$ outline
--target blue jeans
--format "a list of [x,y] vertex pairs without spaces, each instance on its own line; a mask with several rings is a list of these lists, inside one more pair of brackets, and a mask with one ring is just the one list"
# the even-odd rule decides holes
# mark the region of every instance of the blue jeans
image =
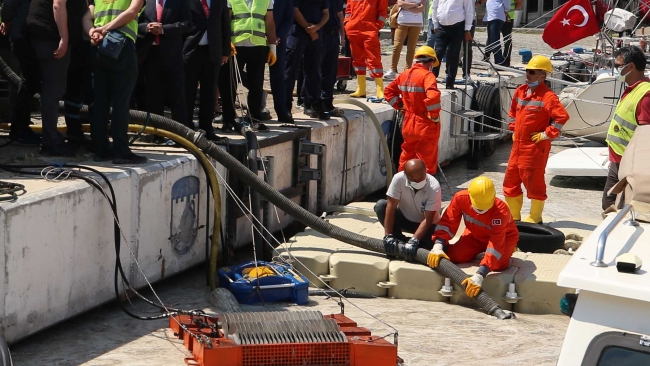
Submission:
[[109,155],[110,149],[108,134],[108,123],[111,104],[113,108],[111,119],[111,135],[113,139],[114,156],[118,157],[124,157],[131,153],[128,143],[128,129],[131,95],[136,83],[138,74],[138,67],[135,46],[132,40],[128,39],[117,59],[112,59],[100,54],[93,46],[94,78],[94,91],[95,95],[91,126],[91,133],[96,155],[101,156]]
[[333,99],[334,87],[336,80],[338,65],[338,58],[340,47],[340,38],[338,30],[324,30],[322,37],[322,51],[323,53],[321,59],[322,60],[320,73],[321,79],[321,99],[326,106],[331,107]]
[[278,117],[285,117],[289,115],[289,111],[286,106],[287,92],[284,79],[286,64],[286,47],[287,39],[285,38],[277,45],[276,52],[277,61],[274,65],[269,67],[270,81],[273,97],[274,109]]
[[505,62],[502,54],[500,37],[501,33],[501,29],[504,23],[504,21],[496,19],[487,22],[487,31],[488,35],[487,40],[487,44],[485,48],[485,56],[488,60],[490,54],[494,54],[494,63],[501,65]]
[[436,39],[436,35],[433,31],[433,23],[431,19],[428,19],[428,29],[427,36],[426,45],[432,48],[435,48]]

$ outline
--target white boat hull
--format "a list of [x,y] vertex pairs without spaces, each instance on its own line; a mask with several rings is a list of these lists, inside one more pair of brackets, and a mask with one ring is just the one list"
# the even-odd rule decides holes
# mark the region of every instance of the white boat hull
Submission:
[[591,84],[585,84],[585,87],[566,87],[559,96],[562,103],[565,107],[570,117],[569,121],[566,122],[563,129],[563,133],[570,136],[579,137],[583,137],[589,140],[604,144],[608,127],[614,113],[616,104],[623,89],[623,84],[619,82],[612,76],[602,76]]

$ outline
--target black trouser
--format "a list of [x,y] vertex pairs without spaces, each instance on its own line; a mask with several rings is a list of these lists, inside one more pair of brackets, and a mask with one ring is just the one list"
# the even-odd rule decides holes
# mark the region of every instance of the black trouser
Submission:
[[302,29],[294,25],[292,32],[287,39],[287,58],[285,78],[285,90],[291,91],[291,93],[287,93],[286,105],[289,111],[292,106],[292,93],[294,89],[295,82],[299,77],[299,70],[303,64],[303,84],[298,90],[298,94],[302,95],[303,88],[307,98],[302,100],[310,107],[320,108],[322,104],[320,87],[321,81],[320,74],[321,60],[321,54],[323,46],[321,36],[323,32],[319,32],[319,38],[314,40]]
[[[185,105],[187,112],[187,119],[188,125],[192,124],[194,107],[198,85],[199,83],[201,87],[199,105],[199,128],[203,130],[208,134],[214,134],[214,129],[212,125],[216,101],[216,82],[219,77],[220,69],[220,65],[211,61],[209,53],[209,46],[205,45],[197,47],[186,60],[185,67]],[[223,104],[226,105],[226,93],[225,88],[220,88]]]
[[41,110],[43,131],[42,138],[42,142],[43,146],[53,147],[63,143],[63,135],[57,130],[59,102],[65,93],[68,68],[70,61],[71,46],[69,46],[65,55],[59,59],[54,59],[54,52],[58,49],[59,45],[58,41],[33,38],[31,42],[40,66],[42,79],[41,92]]
[[[193,129],[194,126],[188,123],[188,109],[186,106],[185,87],[186,88],[184,67],[180,48],[177,55],[163,55],[160,51],[160,46],[153,45],[149,50],[146,59],[143,64],[145,95],[145,111],[159,115],[164,116],[164,109],[166,101],[170,107],[172,115],[172,119]],[[213,101],[217,98],[213,92]],[[212,127],[212,119],[208,127]],[[214,101],[211,109],[214,110]]]
[[512,49],[512,32],[513,28],[514,20],[511,19],[510,21],[506,21],[502,26],[501,31],[504,41],[503,46],[503,55],[504,61],[503,66],[510,66],[511,53]]
[[[464,39],[464,29],[465,25],[464,21],[452,25],[446,26],[442,25],[437,29],[435,51],[439,60],[442,60],[447,54],[446,61],[446,71],[447,75],[446,84],[446,88],[453,88],[459,63],[460,50]],[[440,64],[433,69],[434,76],[438,77],[440,68]]]
[[39,63],[31,44],[27,38],[22,38],[12,40],[12,46],[14,54],[19,62],[21,70],[21,81],[13,108],[13,120],[10,133],[12,138],[17,137],[25,133],[29,130],[32,101],[35,94],[40,92],[41,82],[41,71]]
[[338,57],[340,50],[340,40],[339,30],[323,30],[322,41],[323,49],[320,76],[321,76],[321,98],[325,106],[329,111],[332,107],[334,88],[336,83],[338,66]]
[[89,123],[89,118],[80,118],[80,111],[84,104],[89,105],[89,112],[92,113],[93,106],[92,85],[91,47],[89,41],[83,41],[74,45],[70,51],[70,64],[68,69],[65,96],[64,95],[65,118],[67,129],[66,136],[74,136],[78,137],[83,135],[82,127],[82,123]]
[[111,134],[113,138],[114,154],[116,158],[125,158],[132,153],[128,145],[128,124],[130,117],[130,99],[138,76],[138,67],[135,46],[132,40],[128,38],[117,59],[112,59],[101,54],[93,47],[94,93],[95,98],[91,126],[91,131],[96,156],[108,156],[110,147],[108,136],[108,124],[110,108],[112,104],[111,127]]
[[[239,71],[241,74],[245,66],[247,73],[247,79],[248,97],[246,102],[249,110],[249,114],[253,119],[261,120],[261,111],[265,66],[268,55],[269,48],[266,46],[242,47],[236,46],[236,57]],[[224,67],[219,78],[219,89],[222,100],[223,120],[225,124],[234,121],[236,115],[234,101],[236,98],[236,92],[237,82],[232,68],[233,58],[230,58],[228,62]]]
[[[608,172],[607,178],[604,189],[602,199],[602,209],[605,210],[612,205],[616,204],[616,199],[617,195],[615,194],[608,195],[608,191],[615,185],[619,182],[618,173],[619,167],[619,163],[610,162],[610,166]],[[624,192],[622,192],[620,202],[617,206],[619,209],[623,207],[624,198]]]
[[285,102],[287,98],[286,96],[288,92],[286,89],[284,78],[286,66],[286,39],[283,39],[277,46],[276,53],[277,60],[274,65],[269,67],[269,75],[273,98],[274,108],[278,118],[285,118],[290,115],[291,108],[288,109]]
[[475,32],[475,27],[473,24],[470,31],[472,37],[472,41],[468,42],[462,41],[463,72],[463,76],[464,78],[470,74],[473,56],[472,46]]
[[[405,218],[398,207],[395,211],[392,235],[401,240],[406,240],[401,232],[405,231],[409,233],[415,233],[420,225],[420,222],[413,222]],[[384,224],[388,200],[384,199],[380,199],[374,207],[378,219],[383,227]],[[432,236],[434,235],[436,225],[434,223],[429,229],[420,242],[420,248],[431,250],[433,246]]]

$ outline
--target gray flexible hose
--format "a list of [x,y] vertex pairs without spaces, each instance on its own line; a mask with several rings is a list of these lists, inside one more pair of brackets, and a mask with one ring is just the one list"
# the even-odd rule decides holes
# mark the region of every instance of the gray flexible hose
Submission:
[[[203,130],[194,131],[176,121],[157,115],[150,115],[150,126],[169,131],[178,135],[192,142],[207,155],[213,158],[231,172],[237,175],[239,179],[279,208],[296,219],[319,232],[341,241],[373,252],[384,253],[383,240],[371,238],[354,233],[333,225],[304,209],[274,189],[231,155],[205,138]],[[481,289],[478,296],[474,298],[478,305],[489,315],[495,316],[499,319],[508,319],[512,318],[512,313],[508,314]],[[443,258],[436,270],[453,281],[464,290],[465,288],[461,283],[468,275],[452,263]],[[147,119],[147,113],[142,111],[130,110],[131,122],[138,124],[144,124]],[[20,80],[0,57],[0,71],[11,81]],[[425,265],[429,251],[419,248],[415,260]],[[88,116],[88,106],[83,106],[80,113]],[[388,152],[386,140],[382,139],[385,146],[385,151]]]
[[387,171],[386,178],[386,187],[389,187],[393,177],[394,171],[391,157],[390,150],[385,137],[380,123],[375,114],[367,105],[358,100],[347,98],[349,99],[335,99],[333,102],[334,105],[347,104],[353,105],[358,107],[362,109],[371,119],[380,139],[384,153],[384,158],[386,162],[386,167]]

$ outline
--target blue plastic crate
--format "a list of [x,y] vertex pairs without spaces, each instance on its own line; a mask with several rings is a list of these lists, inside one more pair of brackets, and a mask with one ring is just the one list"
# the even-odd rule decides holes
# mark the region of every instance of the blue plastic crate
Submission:
[[[262,302],[273,302],[290,301],[302,306],[309,302],[308,293],[309,282],[305,277],[292,270],[291,266],[283,264],[261,261],[257,261],[257,267],[268,267],[275,274],[257,278],[249,278],[243,274],[247,269],[255,268],[255,262],[252,261],[235,266],[222,268],[218,270],[218,277],[220,286],[229,289],[233,294],[239,303],[251,305]],[[255,288],[259,285],[259,291]]]

